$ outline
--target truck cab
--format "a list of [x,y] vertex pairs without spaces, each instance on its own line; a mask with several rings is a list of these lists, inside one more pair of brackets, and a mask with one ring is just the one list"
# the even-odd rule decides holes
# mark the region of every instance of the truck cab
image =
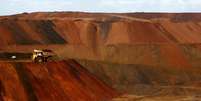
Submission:
[[35,49],[33,52],[32,59],[34,62],[41,63],[48,62],[54,55],[53,51],[45,49],[46,50],[41,50]]

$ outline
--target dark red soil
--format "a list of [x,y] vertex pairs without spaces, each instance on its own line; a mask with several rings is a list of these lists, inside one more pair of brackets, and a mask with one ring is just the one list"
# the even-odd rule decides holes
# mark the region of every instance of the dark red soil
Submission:
[[0,73],[1,71],[0,78],[0,98],[5,100],[6,101],[106,101],[116,96],[117,94],[113,89],[109,87],[104,83],[99,80],[91,74],[74,60],[66,60],[68,61],[54,62],[53,62],[45,64],[23,63],[11,63],[1,62],[0,65]]

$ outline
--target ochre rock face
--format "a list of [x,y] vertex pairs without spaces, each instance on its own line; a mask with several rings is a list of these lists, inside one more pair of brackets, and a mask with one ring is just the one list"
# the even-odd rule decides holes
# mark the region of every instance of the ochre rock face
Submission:
[[45,64],[23,63],[6,63],[1,62],[0,65],[0,73],[1,71],[0,78],[0,99],[2,99],[6,101],[106,101],[112,98],[118,94],[111,88],[99,80],[91,74],[85,69],[76,62],[72,60],[57,62],[52,62]]
[[[161,14],[161,16],[158,14],[147,15],[146,17],[151,17],[147,21],[146,18],[140,18],[143,14],[130,14],[125,15],[117,14],[83,14],[69,13],[71,14],[49,13],[50,14],[42,13],[10,16],[1,18],[0,29],[1,35],[8,34],[2,38],[4,44],[20,44],[18,45],[28,44],[80,44],[88,46],[98,45],[133,44],[155,44],[172,43],[187,44],[200,43],[199,24],[200,21],[195,19],[190,20],[181,20],[187,18],[188,19],[189,16],[193,18],[201,15],[199,14],[189,15],[191,14],[169,14],[170,17]],[[178,22],[174,21],[177,17]],[[138,16],[139,18],[134,18]]]
[[201,62],[200,60],[201,56],[200,48],[201,38],[200,30],[201,26],[200,14],[193,13],[179,14],[170,13],[166,14],[159,13],[153,14],[136,13],[132,14],[106,14],[102,13],[98,14],[88,13],[68,13],[63,12],[59,13],[40,13],[22,14],[4,17],[0,17],[0,36],[1,44],[0,51],[13,51],[30,52],[38,48],[44,48],[51,49],[57,53],[62,59],[72,58],[77,59],[83,59],[109,62],[125,64],[141,64],[155,66],[178,67],[199,67]]

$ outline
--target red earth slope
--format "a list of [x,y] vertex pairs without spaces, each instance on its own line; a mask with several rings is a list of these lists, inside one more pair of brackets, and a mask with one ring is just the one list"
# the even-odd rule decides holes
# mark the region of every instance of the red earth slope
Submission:
[[[44,45],[51,44],[62,44],[83,45],[95,48],[95,46],[109,45],[126,44],[132,45],[141,44],[162,44],[166,43],[185,44],[198,44],[201,42],[199,33],[201,20],[197,19],[201,16],[200,14],[170,14],[163,13],[165,14],[146,14],[142,13],[120,14],[107,14],[99,13],[101,14],[85,13],[49,13],[40,13],[22,14],[5,17],[0,17],[0,33],[2,42],[1,45],[27,45],[40,44]],[[195,19],[189,19],[193,17]],[[176,19],[178,21],[173,21]]]
[[[200,59],[201,57],[200,45],[201,41],[201,19],[200,21],[201,14],[197,13],[190,14],[188,13],[184,14],[180,13],[163,13],[150,13],[146,14],[142,13],[120,14],[106,14],[102,13],[98,14],[94,13],[68,12],[53,12],[51,13],[46,12],[42,13],[21,14],[5,17],[0,17],[0,51],[13,51],[32,52],[34,49],[42,47],[47,49],[51,49],[54,51],[63,59],[71,58],[76,59],[82,59],[103,61],[127,64],[139,64],[156,66],[181,67],[200,67],[201,63]],[[53,45],[56,47],[51,48]],[[62,46],[56,46],[58,45],[64,45]]]
[[54,62],[53,62],[45,64],[23,63],[11,63],[1,62],[0,65],[0,88],[1,100],[10,101],[106,101],[112,98],[118,94],[111,88],[96,78],[76,62],[72,60],[66,60],[68,61]]

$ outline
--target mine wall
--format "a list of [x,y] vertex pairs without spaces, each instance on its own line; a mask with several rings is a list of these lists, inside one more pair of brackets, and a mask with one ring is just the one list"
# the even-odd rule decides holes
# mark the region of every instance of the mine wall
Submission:
[[[201,82],[201,33],[200,35],[201,26],[200,15],[189,15],[185,19],[183,14],[159,14],[154,15],[150,14],[148,18],[143,14],[100,14],[76,13],[33,13],[29,14],[22,14],[5,17],[0,17],[0,52],[12,52],[29,53],[38,48],[43,49],[50,49],[56,53],[60,59],[59,61],[53,61],[42,64],[27,62],[10,62],[0,61],[0,100],[29,101],[96,101],[106,101],[123,94],[132,94],[140,96],[153,95],[176,95],[180,96],[201,95],[201,90],[200,86]],[[190,20],[191,16],[199,16],[194,19]],[[5,59],[7,56],[2,55]]]

